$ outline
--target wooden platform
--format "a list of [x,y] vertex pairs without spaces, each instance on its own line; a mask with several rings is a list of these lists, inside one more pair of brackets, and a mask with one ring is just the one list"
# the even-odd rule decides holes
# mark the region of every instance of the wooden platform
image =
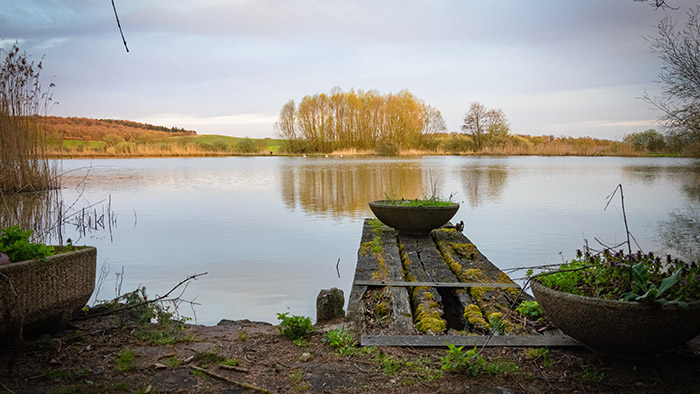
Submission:
[[485,257],[463,233],[449,225],[424,236],[399,235],[392,229],[383,225],[377,219],[365,219],[353,285],[348,303],[347,317],[364,345],[399,346],[444,346],[447,342],[460,346],[579,346],[578,342],[563,334],[557,329],[527,319],[512,309],[523,301],[533,299]]

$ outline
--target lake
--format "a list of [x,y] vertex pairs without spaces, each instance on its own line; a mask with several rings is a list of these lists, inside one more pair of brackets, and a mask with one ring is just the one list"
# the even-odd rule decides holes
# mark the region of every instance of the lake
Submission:
[[[631,232],[644,251],[671,250],[665,245],[678,221],[696,214],[700,205],[700,167],[689,159],[665,158],[514,157],[437,157],[404,158],[258,157],[70,160],[62,160],[64,204],[80,208],[109,198],[116,222],[111,231],[89,232],[81,237],[73,227],[66,228],[66,236],[98,248],[98,267],[110,270],[96,298],[111,299],[120,285],[123,293],[144,285],[150,298],[163,294],[190,274],[209,273],[190,284],[182,298],[200,303],[194,309],[182,304],[179,312],[209,326],[225,318],[276,322],[276,312],[315,317],[315,299],[320,289],[339,287],[349,296],[364,217],[372,217],[367,202],[390,195],[414,198],[430,193],[433,188],[462,205],[453,221],[466,223],[464,232],[491,261],[503,269],[556,263],[571,258],[587,239],[591,246],[599,246],[595,238],[613,245],[626,239],[619,194],[605,211],[607,198],[619,183],[624,187],[625,207]],[[524,270],[512,274],[514,278],[525,276]],[[685,237],[698,238],[693,232],[686,232]],[[105,202],[95,208],[104,210]]]

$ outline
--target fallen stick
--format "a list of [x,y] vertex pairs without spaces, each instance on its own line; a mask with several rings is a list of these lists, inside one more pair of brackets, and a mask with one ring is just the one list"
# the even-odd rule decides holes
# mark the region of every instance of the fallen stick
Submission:
[[217,365],[221,368],[238,372],[244,373],[248,373],[250,371],[246,368],[222,364]]
[[[92,318],[99,317],[116,314],[121,312],[141,306],[161,301],[173,301],[166,299],[171,293],[184,284],[185,284],[192,280],[195,280],[199,277],[208,274],[208,272],[203,272],[205,273],[194,274],[183,280],[172,288],[167,293],[152,300],[145,300],[137,303],[126,305],[120,307],[115,309],[93,314],[82,316],[75,317],[73,320],[86,320]],[[111,302],[117,302],[121,296],[116,298]],[[178,297],[176,300],[180,298]]]
[[218,374],[214,372],[192,365],[191,364],[190,368],[197,371],[204,373],[208,375],[233,384],[246,389],[258,391],[264,393],[272,394],[273,392],[263,388],[252,385],[246,383],[233,380],[226,377]]

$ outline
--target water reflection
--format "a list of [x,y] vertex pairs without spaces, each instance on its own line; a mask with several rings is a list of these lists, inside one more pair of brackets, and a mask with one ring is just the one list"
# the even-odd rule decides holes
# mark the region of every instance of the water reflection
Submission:
[[55,232],[56,214],[58,207],[60,195],[56,190],[31,193],[9,194],[4,194],[0,193],[0,228],[17,225],[24,229],[30,229],[34,231],[34,241],[46,243],[52,241]]
[[505,187],[508,176],[508,170],[503,164],[493,164],[486,166],[466,166],[461,168],[460,173],[463,183],[464,193],[467,197],[470,206],[475,207],[479,206],[485,201],[492,201],[500,199]]
[[419,162],[387,162],[379,163],[365,160],[349,165],[345,163],[341,165],[330,164],[326,161],[300,164],[290,163],[281,166],[281,191],[284,204],[290,209],[301,208],[305,213],[326,214],[335,217],[359,217],[366,212],[368,201],[394,196],[408,199],[421,197],[429,187],[425,182],[430,178]]
[[700,257],[700,213],[695,210],[688,210],[684,211],[673,211],[669,213],[669,219],[661,222],[659,226],[661,238],[668,249],[675,254],[687,261],[697,261]]

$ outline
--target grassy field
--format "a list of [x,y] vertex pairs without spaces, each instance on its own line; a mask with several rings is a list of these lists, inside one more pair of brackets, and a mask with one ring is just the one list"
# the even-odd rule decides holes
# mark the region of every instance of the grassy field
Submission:
[[51,156],[58,157],[157,157],[180,156],[218,156],[241,155],[262,155],[279,154],[283,140],[266,138],[260,139],[234,137],[219,135],[191,135],[189,136],[157,137],[144,140],[137,139],[129,141],[116,139],[105,141],[92,141],[65,139],[49,145],[48,152]]

